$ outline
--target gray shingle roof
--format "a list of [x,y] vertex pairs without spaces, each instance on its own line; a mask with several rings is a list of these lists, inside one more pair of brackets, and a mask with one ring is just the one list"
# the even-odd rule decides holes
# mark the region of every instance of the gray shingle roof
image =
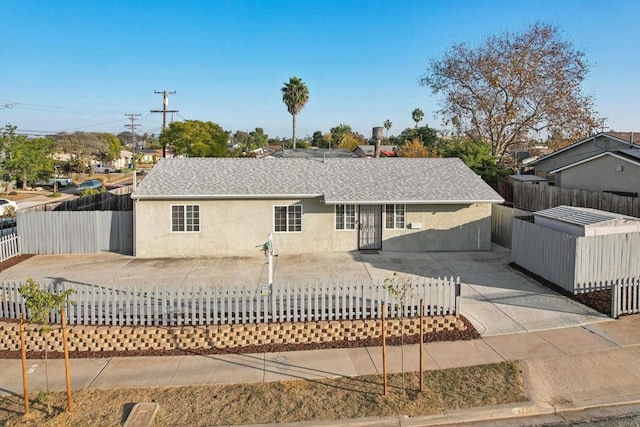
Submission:
[[346,159],[314,159],[282,158],[257,159],[215,158],[174,158],[161,160],[145,178],[132,197],[136,199],[193,199],[323,197],[326,203],[442,203],[503,202],[502,198],[487,184],[460,160],[456,158],[440,159],[389,158],[381,159],[362,158]]

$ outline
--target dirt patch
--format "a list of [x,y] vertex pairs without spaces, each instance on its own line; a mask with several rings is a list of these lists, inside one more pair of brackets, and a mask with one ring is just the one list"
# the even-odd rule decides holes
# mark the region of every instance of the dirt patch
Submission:
[[[265,383],[105,390],[78,390],[73,393],[74,413],[66,413],[66,393],[31,394],[31,412],[28,418],[22,416],[23,409],[21,396],[0,396],[0,425],[13,426],[121,426],[136,402],[155,402],[159,404],[159,410],[153,422],[153,426],[199,426],[265,424],[302,421],[315,422],[353,418],[407,415],[413,417],[441,413],[449,409],[458,409],[526,401],[519,362],[506,362],[496,364],[425,372],[424,377],[424,392],[419,392],[419,377],[417,373],[395,374],[388,376],[388,396],[383,395],[383,377],[378,375],[331,379],[297,380]],[[51,415],[47,415],[45,398],[48,398],[53,410]]]
[[0,272],[5,270],[13,266],[34,256],[35,255],[28,254],[30,255],[20,255],[9,259],[3,262],[0,262]]

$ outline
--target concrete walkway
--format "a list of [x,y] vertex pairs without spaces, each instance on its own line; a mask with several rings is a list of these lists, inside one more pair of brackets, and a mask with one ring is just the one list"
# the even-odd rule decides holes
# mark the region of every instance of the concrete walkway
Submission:
[[[640,316],[630,316],[625,318],[583,326],[487,337],[478,340],[425,344],[425,369],[432,370],[518,360],[522,361],[526,392],[530,400],[526,403],[448,412],[444,414],[402,420],[402,425],[437,425],[477,420],[548,414],[585,408],[640,402]],[[72,387],[76,389],[107,389],[127,387],[147,387],[247,383],[377,374],[382,372],[380,347],[365,348],[229,355],[113,358],[105,359],[71,359]],[[21,394],[21,360],[3,360],[0,366],[0,393]],[[28,378],[30,390],[45,389],[45,372],[42,360],[29,360]],[[49,360],[49,378],[51,390],[65,391],[63,360]],[[370,420],[346,420],[326,425],[352,425],[383,426],[400,425],[397,418]],[[405,346],[405,371],[418,371],[418,345]],[[388,347],[389,372],[401,372],[400,347]]]
[[[274,283],[279,284],[330,282],[367,283],[381,283],[396,272],[407,276],[460,277],[462,283],[460,304],[461,312],[474,326],[482,336],[488,336],[584,325],[608,320],[608,317],[556,293],[509,266],[512,252],[497,245],[490,252],[444,252],[418,253],[384,252],[377,254],[362,254],[358,252],[330,253],[317,253],[305,255],[292,255],[280,254],[275,260]],[[0,281],[24,281],[30,277],[39,282],[67,282],[78,290],[83,286],[99,286],[116,287],[124,285],[186,287],[221,287],[236,285],[258,288],[268,283],[268,267],[260,249],[256,248],[256,257],[152,259],[142,259],[111,253],[60,255],[39,255],[1,272]]]

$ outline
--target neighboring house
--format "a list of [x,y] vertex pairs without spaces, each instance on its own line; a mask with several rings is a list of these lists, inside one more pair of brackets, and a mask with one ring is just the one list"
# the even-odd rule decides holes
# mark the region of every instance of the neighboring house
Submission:
[[131,164],[132,155],[131,151],[125,150],[121,150],[118,158],[113,160],[103,162],[97,161],[92,161],[92,165],[97,172],[102,172],[106,170],[110,172],[121,169],[129,167],[130,162]]
[[160,159],[134,193],[134,255],[144,257],[244,256],[258,254],[272,232],[276,253],[299,254],[322,252],[366,250],[410,251],[414,252],[435,251],[491,250],[491,203],[501,203],[503,199],[459,159],[423,158],[394,158],[382,160],[366,158],[337,159],[305,158],[238,159],[230,158]]
[[640,139],[640,133],[628,132],[605,132],[596,134],[542,157],[528,164],[528,167],[534,168],[536,175],[554,181],[556,186],[563,186],[558,177],[553,175],[553,171],[589,158],[600,153],[635,147],[640,149],[640,146],[634,143]]
[[513,181],[529,183],[535,184],[546,185],[548,184],[548,179],[529,174],[521,174],[519,175],[509,175],[508,178]]
[[566,188],[602,192],[607,192],[625,196],[637,197],[640,190],[640,149],[621,149],[614,151],[603,152],[550,171],[555,177],[556,185]]
[[140,156],[138,160],[142,163],[147,163],[151,164],[156,163],[158,159],[162,158],[162,149],[157,150],[155,149],[142,149],[140,150],[136,150],[136,156]]
[[[352,151],[359,157],[375,157],[375,145],[361,145],[357,147]],[[397,157],[397,146],[393,145],[380,145],[380,157]]]

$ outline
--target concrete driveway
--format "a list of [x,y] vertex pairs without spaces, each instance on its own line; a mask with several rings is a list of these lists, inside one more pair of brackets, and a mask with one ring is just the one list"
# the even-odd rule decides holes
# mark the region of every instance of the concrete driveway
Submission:
[[[484,252],[441,252],[419,253],[382,252],[378,254],[362,254],[358,252],[297,255],[280,254],[274,258],[274,283],[355,282],[360,283],[381,282],[396,272],[413,276],[445,277],[459,276],[462,283],[460,308],[462,313],[483,336],[535,331],[587,324],[608,320],[606,316],[556,293],[510,267],[510,250],[494,245],[493,251]],[[116,287],[120,285],[157,286],[208,286],[243,285],[249,287],[257,287],[268,283],[268,266],[262,253],[257,251],[256,257],[168,259],[142,259],[111,253],[35,256],[0,273],[0,281],[24,281],[30,277],[39,282],[66,282],[72,284]]]

